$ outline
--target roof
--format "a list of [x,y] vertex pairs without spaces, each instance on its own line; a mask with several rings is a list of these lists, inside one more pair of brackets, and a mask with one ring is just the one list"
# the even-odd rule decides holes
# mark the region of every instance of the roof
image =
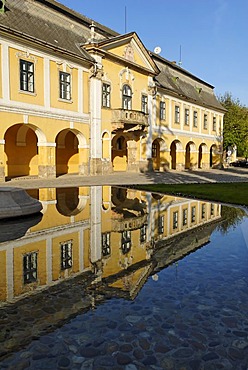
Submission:
[[[90,63],[96,62],[91,55],[81,46],[87,44],[91,38],[90,25],[94,22],[96,41],[102,46],[107,43],[133,35],[133,33],[122,35],[65,6],[54,0],[6,0],[6,12],[0,15],[0,30],[17,36],[23,39],[43,46],[52,48],[55,51],[70,55]],[[178,66],[156,54],[149,52],[155,64],[153,68],[159,67],[155,79],[157,86],[168,91],[168,93],[193,102],[200,105],[212,107],[221,111],[225,111],[214,95],[213,86],[200,79]],[[140,46],[144,49],[142,43],[137,36]]]
[[218,100],[214,94],[214,87],[206,82],[193,75],[187,71],[173,63],[153,53],[151,53],[155,62],[159,68],[160,72],[155,78],[157,86],[168,91],[168,93],[172,94],[181,98],[200,105],[216,109],[224,112],[225,110]]
[[[92,22],[92,20],[71,10],[60,4],[54,0],[21,0],[15,1],[7,0],[6,5],[7,11],[0,15],[0,28],[4,31],[11,32],[21,37],[41,43],[47,46],[52,46],[55,50],[66,51],[86,60],[93,62],[94,60],[86,51],[80,48],[80,45],[88,41],[90,37],[90,30],[89,26]],[[99,39],[115,36],[118,34],[109,29],[94,22],[96,26],[97,35]]]
[[97,32],[98,33],[102,34],[104,37],[108,37],[117,36],[119,33],[99,23],[94,20],[89,18],[82,14],[75,11],[75,10],[71,9],[55,0],[33,0],[53,8],[58,11],[64,14],[68,17],[68,16],[74,19],[87,26],[88,28],[93,21]]

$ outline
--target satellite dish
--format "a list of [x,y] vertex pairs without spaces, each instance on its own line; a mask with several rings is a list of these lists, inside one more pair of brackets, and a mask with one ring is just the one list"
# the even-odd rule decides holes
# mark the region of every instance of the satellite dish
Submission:
[[156,54],[160,54],[161,52],[161,47],[158,46],[154,48],[154,53]]

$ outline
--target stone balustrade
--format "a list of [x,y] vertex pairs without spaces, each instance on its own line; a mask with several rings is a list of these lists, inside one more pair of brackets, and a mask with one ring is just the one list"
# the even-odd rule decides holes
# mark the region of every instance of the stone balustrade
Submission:
[[135,125],[148,126],[148,115],[141,111],[132,110],[120,109],[114,109],[112,112],[112,126],[114,126],[114,128],[124,128],[125,125]]

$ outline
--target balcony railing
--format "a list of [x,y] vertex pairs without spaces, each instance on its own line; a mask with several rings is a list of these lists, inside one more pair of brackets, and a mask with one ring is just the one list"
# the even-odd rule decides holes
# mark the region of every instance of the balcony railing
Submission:
[[145,113],[141,111],[132,110],[120,109],[114,109],[112,112],[112,126],[114,129],[121,128],[125,128],[125,126],[130,126],[130,125],[134,126],[138,125],[139,126],[148,126],[148,114]]
[[144,215],[140,216],[127,219],[118,219],[112,218],[112,230],[115,232],[121,232],[127,230],[133,230],[140,229],[143,225],[147,224],[147,215]]

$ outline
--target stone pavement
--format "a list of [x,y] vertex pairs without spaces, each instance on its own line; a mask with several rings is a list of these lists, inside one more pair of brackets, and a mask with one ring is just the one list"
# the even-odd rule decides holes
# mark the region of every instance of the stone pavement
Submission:
[[218,170],[217,169],[188,171],[190,170],[180,171],[171,170],[166,172],[135,173],[117,172],[103,176],[105,175],[93,176],[83,176],[75,174],[68,174],[60,176],[56,178],[46,179],[41,179],[29,177],[24,177],[16,178],[1,184],[1,187],[11,186],[12,187],[20,187],[25,189],[59,187],[70,187],[112,185],[123,185],[146,184],[160,183],[169,184],[206,183],[225,183],[248,182],[248,168],[237,168],[229,167],[229,168]]

